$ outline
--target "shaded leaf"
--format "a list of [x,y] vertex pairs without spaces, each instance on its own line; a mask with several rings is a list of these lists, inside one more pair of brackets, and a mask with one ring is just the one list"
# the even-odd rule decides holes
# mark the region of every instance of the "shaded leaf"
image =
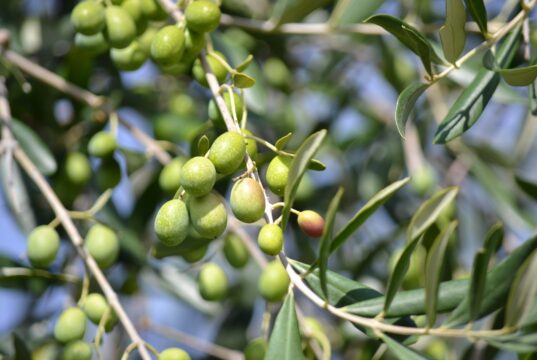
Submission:
[[299,183],[311,160],[319,148],[326,135],[326,130],[323,129],[309,136],[302,144],[296,153],[291,164],[289,172],[288,183],[285,189],[284,199],[285,205],[282,211],[282,218],[281,225],[283,230],[286,227],[290,212]]
[[317,171],[323,171],[326,169],[326,165],[322,162],[321,161],[316,159],[312,159],[309,163],[308,165],[308,169],[310,170]]
[[428,359],[426,356],[398,342],[393,339],[385,334],[381,334],[380,338],[387,346],[390,351],[400,360],[424,360]]
[[301,20],[313,11],[329,3],[332,0],[277,0],[273,7],[270,21],[277,26],[278,25],[289,22],[295,22]]
[[205,135],[204,135],[199,138],[197,146],[197,152],[200,154],[206,154],[208,151],[210,147],[210,143],[209,138]]
[[500,69],[499,72],[504,80],[511,86],[527,86],[533,83],[537,77],[537,65],[532,65],[530,66],[511,69]]
[[487,14],[485,6],[483,0],[465,0],[466,5],[472,16],[472,17],[477,24],[482,34],[486,37],[488,36],[487,21]]
[[506,306],[505,323],[506,326],[514,326],[520,324],[531,311],[537,296],[537,250],[534,250],[530,256],[525,261],[517,272],[510,290]]
[[278,150],[282,150],[283,149],[290,139],[292,135],[292,132],[290,132],[285,135],[281,137],[275,142],[275,146]]
[[534,199],[537,200],[537,184],[531,181],[524,179],[521,175],[515,174],[515,180],[517,184],[526,194],[530,196]]
[[241,88],[249,88],[254,86],[256,82],[255,79],[250,76],[243,73],[236,73],[234,74],[233,75],[233,82],[236,87]]
[[15,353],[15,359],[18,360],[32,360],[32,357],[30,351],[28,347],[21,337],[15,333],[13,333],[12,336]]
[[370,0],[366,1],[358,0],[339,0],[331,14],[329,21],[332,26],[353,24],[361,22],[365,19],[373,14],[386,0]]
[[494,337],[483,338],[488,343],[496,347],[506,350],[516,352],[525,353],[537,351],[537,335],[535,332],[529,333],[518,333]]
[[416,102],[420,96],[429,86],[429,84],[419,82],[415,82],[417,83],[413,83],[404,89],[397,99],[395,115],[395,123],[400,135],[404,138],[405,134],[405,129],[408,118],[411,112],[414,108]]
[[466,37],[465,27],[466,17],[466,12],[462,0],[446,0],[446,18],[445,23],[439,31],[445,58],[451,63],[455,63],[458,58],[464,49]]
[[299,328],[295,310],[295,305],[294,296],[291,291],[287,296],[284,303],[277,316],[269,341],[266,357],[267,360],[295,360],[304,359],[302,351],[301,340]]

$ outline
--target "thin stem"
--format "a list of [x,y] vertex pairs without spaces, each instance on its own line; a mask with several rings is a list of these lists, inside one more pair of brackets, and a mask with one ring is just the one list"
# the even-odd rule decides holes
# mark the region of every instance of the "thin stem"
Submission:
[[33,269],[21,267],[2,267],[0,270],[0,278],[19,277],[39,277],[52,280],[66,282],[76,284],[80,283],[81,279],[78,277],[70,274],[64,273],[52,273],[48,271],[40,269]]

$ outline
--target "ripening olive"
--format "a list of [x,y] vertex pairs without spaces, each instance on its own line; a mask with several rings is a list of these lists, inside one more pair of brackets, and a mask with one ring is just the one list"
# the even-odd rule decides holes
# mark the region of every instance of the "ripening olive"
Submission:
[[88,151],[90,155],[102,158],[108,158],[112,156],[117,147],[117,143],[115,138],[110,132],[100,131],[93,135],[89,142],[88,147]]
[[188,353],[185,351],[179,348],[169,348],[162,351],[159,355],[158,360],[189,360],[191,359]]
[[245,178],[237,181],[232,188],[230,199],[230,205],[234,215],[241,221],[247,223],[252,223],[262,218],[265,210],[265,198],[262,189],[256,180],[249,178]]
[[[219,83],[222,83],[225,79],[227,75],[227,70],[225,66],[218,60],[213,56],[209,54],[207,57],[207,62],[211,70],[216,77]],[[192,70],[193,75],[196,81],[202,85],[208,88],[208,84],[205,76],[205,72],[202,65],[200,60],[198,58],[194,63]],[[224,54],[216,51],[214,53],[220,57],[225,60]]]
[[221,14],[219,7],[214,2],[203,0],[192,2],[187,6],[185,13],[186,23],[188,28],[197,32],[210,32],[216,29],[219,25]]
[[71,16],[71,21],[78,32],[85,35],[93,35],[99,32],[104,28],[105,22],[105,12],[104,8],[100,3],[90,0],[86,0],[77,4],[73,10]]
[[117,48],[119,49],[127,47],[135,38],[136,34],[136,25],[126,10],[118,6],[108,6],[105,11],[106,19],[105,37],[112,48]]
[[[243,102],[241,98],[237,93],[233,92],[233,104],[232,104],[230,95],[228,91],[225,91],[223,95],[225,102],[227,108],[232,116],[233,118],[233,109],[232,105],[235,105],[235,113],[237,120],[241,121],[243,110]],[[215,126],[221,128],[226,128],[226,125],[220,111],[214,100],[210,100],[208,107],[208,113],[209,117],[212,121]]]
[[261,294],[267,301],[272,302],[280,301],[287,294],[290,280],[285,269],[279,260],[274,260],[267,265],[263,270],[258,282],[258,288]]
[[102,33],[98,33],[93,35],[85,35],[78,33],[75,36],[75,43],[76,47],[82,50],[86,54],[91,56],[95,56],[106,51],[109,47]]
[[54,262],[60,245],[60,239],[58,234],[54,228],[46,225],[41,225],[32,230],[28,238],[27,249],[27,253],[30,263],[35,267],[48,267]]
[[108,313],[106,322],[104,326],[106,331],[110,331],[117,324],[118,320],[117,316],[114,310],[109,305],[104,296],[98,293],[90,293],[87,297],[83,305],[83,309],[86,315],[90,321],[99,326],[100,321],[107,311]]
[[247,137],[249,136],[253,136],[252,132],[249,130],[245,128],[244,127],[241,131],[245,138],[246,144],[246,151],[251,159],[252,159],[254,162],[257,156],[257,142],[253,139]]
[[65,162],[65,173],[69,181],[74,184],[79,185],[83,185],[87,183],[90,178],[91,174],[91,167],[90,163],[88,159],[84,154],[77,152],[72,152],[67,155]]
[[298,224],[300,228],[303,232],[309,236],[314,237],[318,237],[322,236],[324,229],[324,221],[323,217],[316,212],[310,210],[306,210],[300,212],[298,216]]
[[168,16],[167,12],[162,8],[157,0],[141,0],[142,11],[145,17],[151,20],[159,21],[161,20],[165,20]]
[[282,250],[284,238],[282,229],[278,225],[274,224],[265,224],[260,230],[258,237],[258,244],[260,248],[265,254],[275,256]]
[[95,224],[89,230],[85,238],[85,246],[89,253],[101,268],[108,268],[116,261],[119,251],[119,241],[114,231],[105,225],[99,224]]
[[100,165],[96,174],[96,180],[99,187],[104,190],[116,187],[121,180],[121,169],[119,164],[113,157],[108,159],[103,159]]
[[198,279],[198,283],[200,294],[204,300],[215,301],[222,300],[226,296],[228,288],[228,280],[226,274],[220,266],[214,263],[206,263],[201,268]]
[[216,169],[211,161],[201,156],[197,156],[190,159],[184,164],[180,176],[180,182],[186,192],[194,196],[202,196],[208,194],[212,189],[216,180]]
[[177,245],[185,239],[188,233],[189,217],[185,203],[177,198],[164,203],[157,213],[154,224],[154,228],[158,238],[164,245],[171,246]]
[[126,48],[120,49],[111,49],[110,55],[112,60],[114,64],[119,70],[128,71],[133,71],[138,69],[144,64],[148,57],[148,55],[141,47],[139,43],[135,40],[130,43]]
[[66,345],[61,356],[60,360],[92,360],[92,349],[89,343],[79,340],[77,340]]
[[60,343],[67,343],[82,339],[85,333],[87,321],[85,313],[79,307],[71,307],[64,310],[59,317],[54,328],[54,336]]
[[258,338],[249,342],[244,351],[245,360],[265,360],[265,356],[268,346],[267,341],[263,338]]
[[271,191],[276,195],[283,196],[285,192],[285,188],[288,182],[288,177],[290,168],[292,161],[292,157],[282,156],[280,155],[273,158],[269,164],[267,168],[266,177],[266,181]]
[[232,173],[239,167],[243,160],[246,152],[246,147],[244,138],[240,133],[228,131],[216,138],[209,150],[209,159],[213,164],[217,172],[224,175],[227,175]]
[[244,243],[237,235],[229,232],[225,239],[223,249],[224,255],[229,264],[236,268],[242,268],[248,263],[249,257],[249,253]]
[[216,238],[224,232],[227,226],[227,214],[225,206],[219,195],[213,192],[211,192],[203,196],[199,197],[189,196],[187,202],[188,210],[192,226],[202,237],[209,238]]
[[169,193],[175,193],[180,186],[180,176],[182,167],[185,162],[183,158],[175,158],[167,164],[163,168],[159,176],[159,184],[162,190]]
[[208,248],[208,244],[187,252],[182,255],[183,259],[186,261],[190,263],[194,263],[199,261],[204,257],[207,252]]
[[171,65],[179,62],[184,49],[184,30],[176,25],[169,25],[161,29],[154,37],[151,47],[151,58],[157,63],[163,65]]

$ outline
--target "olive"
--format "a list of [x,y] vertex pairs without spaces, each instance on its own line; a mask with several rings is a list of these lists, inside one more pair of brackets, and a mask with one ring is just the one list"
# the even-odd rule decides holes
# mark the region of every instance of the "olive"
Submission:
[[[227,75],[228,71],[226,67],[218,60],[214,56],[208,55],[207,58],[207,62],[212,72],[216,77],[219,83],[222,83],[225,79]],[[209,87],[205,76],[205,72],[200,60],[198,58],[194,63],[192,70],[192,74],[197,82],[206,87]],[[225,58],[223,54],[219,52],[213,52],[219,56],[225,60]]]
[[245,360],[265,360],[266,350],[267,352],[268,345],[266,340],[262,338],[258,338],[249,342],[244,351]]
[[267,168],[266,176],[266,180],[267,184],[272,192],[277,195],[282,196],[284,195],[286,184],[287,186],[288,180],[289,172],[292,161],[292,157],[282,156],[280,155],[273,158],[269,164]]
[[110,47],[119,49],[127,47],[135,38],[136,34],[136,25],[126,10],[118,6],[108,6],[105,11],[106,21],[106,28],[105,35]]
[[96,1],[86,0],[77,4],[73,10],[71,16],[71,21],[78,32],[85,35],[93,35],[98,33],[105,27],[105,11],[103,6]]
[[227,175],[232,173],[239,167],[243,160],[246,152],[246,147],[244,138],[240,133],[228,131],[216,138],[209,151],[209,159],[213,164],[217,172],[224,175]]
[[191,359],[188,353],[185,351],[179,348],[169,348],[162,351],[159,355],[158,360],[189,360]]
[[114,231],[105,225],[99,224],[95,224],[89,230],[85,238],[85,246],[89,253],[101,268],[107,268],[114,264],[119,254],[119,241]]
[[201,156],[197,156],[190,159],[184,164],[180,176],[180,182],[186,192],[194,196],[202,196],[208,194],[212,189],[216,181],[216,169],[211,161]]
[[204,257],[207,252],[208,248],[208,245],[204,245],[196,249],[194,249],[183,254],[182,256],[184,260],[190,263],[194,263],[199,261]]
[[206,263],[201,268],[198,279],[198,284],[201,297],[208,301],[217,301],[221,300],[226,296],[228,289],[228,279],[221,267],[214,263]]
[[148,57],[148,54],[145,52],[137,41],[132,41],[126,48],[120,49],[112,49],[110,53],[112,60],[114,64],[119,70],[128,71],[133,71],[138,69],[144,64]]
[[90,155],[102,158],[108,158],[112,156],[117,147],[117,143],[115,138],[110,132],[100,131],[93,135],[89,142],[88,147],[88,151]]
[[186,25],[187,23],[188,28],[197,32],[210,32],[216,29],[219,25],[221,14],[219,7],[214,2],[203,0],[190,2],[185,11]]
[[235,234],[229,233],[226,237],[224,241],[223,251],[225,257],[229,264],[236,268],[242,268],[248,263],[249,257],[249,253],[243,241]]
[[267,265],[263,270],[258,283],[258,288],[261,294],[267,301],[272,302],[280,301],[287,294],[290,281],[287,272],[279,260],[274,260]]
[[141,0],[141,6],[144,16],[151,20],[159,21],[167,19],[168,15],[164,9],[159,4],[158,0]]
[[67,343],[82,339],[86,330],[87,319],[85,314],[79,307],[71,307],[64,310],[59,317],[54,328],[54,336],[60,343]]
[[282,250],[283,246],[284,238],[282,229],[278,225],[274,224],[265,224],[261,229],[258,235],[258,244],[260,248],[265,254],[275,256]]
[[92,349],[89,343],[80,340],[76,340],[78,341],[71,342],[66,345],[61,356],[60,360],[92,360]]
[[193,228],[198,232],[201,237],[210,238],[216,238],[224,232],[227,226],[227,214],[225,206],[219,195],[213,192],[212,192],[200,197],[189,197],[187,201],[188,210]]
[[175,193],[180,186],[180,176],[182,167],[185,162],[183,158],[175,158],[167,164],[163,168],[159,176],[159,184],[161,188],[165,191],[169,193]]
[[82,50],[86,54],[91,56],[95,56],[100,54],[106,51],[109,47],[102,33],[98,33],[93,35],[84,35],[78,32],[75,36],[75,43],[76,47]]
[[180,244],[186,237],[188,233],[189,219],[188,211],[184,202],[178,199],[173,199],[162,205],[156,216],[154,224],[154,228],[158,238],[164,245],[171,246]]
[[246,223],[252,223],[262,218],[265,210],[265,198],[261,187],[258,182],[250,178],[245,178],[237,181],[232,188],[230,199],[230,205],[233,213],[237,218],[239,220]]
[[29,234],[27,248],[28,257],[31,264],[36,267],[49,267],[54,261],[58,252],[60,244],[60,239],[58,233],[51,227],[46,225],[42,225],[37,227]]
[[305,210],[300,212],[298,216],[298,224],[300,228],[303,232],[309,236],[314,237],[318,237],[322,236],[324,229],[324,220],[321,215],[313,211],[309,210]]
[[[222,115],[215,101],[211,100],[208,106],[208,113],[209,117],[212,121],[216,127],[223,128],[227,128]],[[238,121],[241,121],[244,106],[241,97],[237,93],[233,92],[233,100],[235,108],[235,113]],[[223,92],[223,97],[227,108],[233,117],[233,109],[231,101],[231,97],[228,91]]]
[[170,25],[160,29],[153,39],[151,47],[151,55],[153,60],[157,63],[163,65],[170,65],[178,63],[184,50],[184,30],[176,25]]
[[90,293],[87,297],[83,305],[83,309],[86,315],[90,321],[97,325],[99,325],[102,318],[107,311],[108,313],[106,322],[104,325],[106,331],[110,331],[117,324],[118,320],[117,316],[115,312],[111,307],[106,300],[103,295],[96,293]]

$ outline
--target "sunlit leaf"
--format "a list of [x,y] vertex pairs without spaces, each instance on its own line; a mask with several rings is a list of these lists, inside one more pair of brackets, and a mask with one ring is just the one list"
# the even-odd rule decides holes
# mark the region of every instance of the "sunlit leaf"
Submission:
[[254,86],[256,82],[252,77],[243,73],[235,73],[233,76],[233,82],[236,87],[241,88],[249,88]]
[[268,360],[296,360],[305,359],[302,352],[301,339],[297,318],[296,316],[294,296],[291,291],[287,296],[282,307],[279,312],[274,325],[269,341],[267,353],[265,359]]
[[401,136],[404,138],[405,134],[405,129],[408,118],[415,106],[416,102],[420,96],[429,86],[429,84],[419,83],[421,82],[413,83],[404,89],[397,99],[395,116],[395,120],[396,126]]
[[537,65],[532,65],[530,66],[511,69],[500,69],[499,72],[504,80],[511,86],[527,86],[533,83],[537,77]]
[[292,132],[290,132],[285,135],[281,137],[276,141],[274,145],[278,150],[282,150],[288,142],[290,139],[292,135]]
[[450,63],[454,63],[458,58],[464,49],[466,37],[465,27],[466,19],[466,11],[464,6],[462,0],[446,0],[446,17],[444,25],[439,31],[444,55]]

